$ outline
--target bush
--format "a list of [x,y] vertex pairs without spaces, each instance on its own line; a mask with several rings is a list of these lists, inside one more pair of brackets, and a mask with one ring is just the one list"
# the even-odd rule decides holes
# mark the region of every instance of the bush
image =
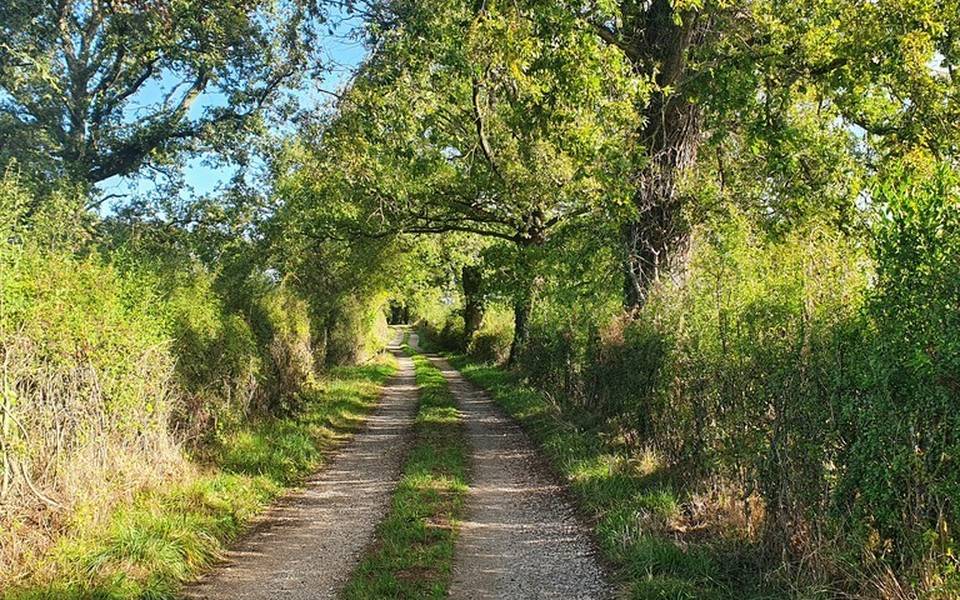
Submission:
[[287,413],[297,408],[299,403],[299,392],[315,371],[308,304],[286,285],[282,284],[268,288],[255,301],[259,309],[260,328],[268,333],[264,340],[268,370],[266,383],[261,395],[262,406],[269,411]]
[[703,514],[694,504],[718,489],[737,491],[724,509],[745,539],[760,542],[776,560],[791,556],[784,573],[794,579],[840,577],[831,583],[858,594],[877,587],[885,577],[901,588],[948,598],[957,592],[955,531],[960,524],[960,476],[954,461],[960,454],[960,413],[955,409],[960,385],[960,183],[954,172],[944,169],[930,173],[901,172],[888,176],[870,192],[877,209],[868,246],[826,222],[809,221],[784,234],[771,233],[732,208],[696,229],[687,271],[682,279],[661,282],[639,315],[605,319],[601,303],[591,309],[554,305],[550,289],[538,306],[527,350],[519,365],[520,373],[564,410],[567,420],[598,427],[611,446],[638,458],[652,452],[666,460],[662,469],[685,491],[683,515]]
[[455,313],[449,312],[444,314],[442,321],[436,322],[420,318],[418,326],[422,333],[421,338],[424,343],[442,350],[462,352],[465,348],[464,339],[464,322],[462,316]]
[[494,305],[488,308],[485,314],[480,328],[468,342],[466,350],[469,355],[481,361],[502,364],[507,360],[511,344],[513,329],[513,317],[510,311]]
[[168,330],[172,338],[172,350],[176,359],[176,382],[178,386],[178,403],[174,421],[186,439],[199,443],[213,440],[224,431],[238,424],[248,413],[261,384],[264,362],[251,327],[240,315],[227,313],[223,302],[214,289],[215,277],[201,265],[185,259],[184,264],[170,265],[159,263],[151,265],[154,271],[140,270],[159,280],[166,296],[164,307],[168,321]]
[[927,583],[947,596],[960,592],[954,564],[943,564],[943,558],[957,553],[955,532],[960,525],[960,473],[955,462],[960,453],[960,412],[956,409],[960,390],[960,240],[960,178],[952,170],[942,169],[932,173],[894,172],[872,191],[880,211],[873,228],[876,282],[868,297],[866,325],[856,334],[857,351],[845,358],[849,382],[842,398],[837,423],[840,448],[837,459],[842,475],[837,490],[837,510],[854,516],[853,528],[863,553],[870,558],[899,559],[898,570],[917,561],[928,562]]
[[[748,513],[735,518],[746,526],[743,536],[763,539],[781,555],[805,556],[822,546],[830,529],[824,516],[836,503],[845,445],[837,419],[842,399],[852,392],[848,368],[850,357],[863,358],[864,308],[870,263],[861,248],[827,223],[811,222],[780,238],[765,232],[733,209],[696,229],[687,273],[682,280],[662,282],[639,315],[616,317],[598,325],[578,309],[563,311],[547,303],[541,305],[521,367],[521,374],[556,401],[572,421],[600,428],[613,445],[636,457],[652,452],[664,459],[663,472],[674,473],[689,502],[718,489],[736,489],[743,512],[760,502],[765,518],[761,530],[750,530],[756,520]],[[687,506],[685,515],[699,515],[706,511]],[[602,315],[603,302],[591,309]]]
[[659,367],[646,360],[640,368],[660,370],[648,400],[649,429],[659,450],[675,464],[686,464],[690,475],[735,482],[745,498],[756,494],[764,500],[766,540],[781,551],[800,556],[820,549],[822,517],[831,500],[838,445],[837,432],[831,425],[844,384],[838,365],[857,350],[848,332],[860,328],[869,264],[859,247],[828,224],[813,222],[797,228],[784,238],[767,236],[736,213],[704,229],[696,240],[687,280],[680,286],[663,286],[645,312],[646,326],[659,332],[669,350]]
[[333,366],[365,361],[382,350],[390,340],[391,333],[386,318],[387,297],[383,294],[370,299],[350,298],[340,303],[327,317],[326,364]]
[[[82,260],[62,253],[42,252],[30,243],[5,245],[0,252],[0,305],[0,362],[2,366],[2,488],[0,492],[0,530],[12,531],[21,517],[30,513],[40,525],[29,532],[42,539],[53,535],[64,519],[92,523],[105,517],[116,503],[129,499],[134,490],[148,482],[156,482],[181,469],[183,460],[168,429],[175,400],[171,374],[175,365],[163,316],[157,309],[161,300],[149,284],[122,274],[95,255]],[[29,552],[37,542],[24,535],[20,544],[4,543],[3,565],[16,565],[19,552]]]

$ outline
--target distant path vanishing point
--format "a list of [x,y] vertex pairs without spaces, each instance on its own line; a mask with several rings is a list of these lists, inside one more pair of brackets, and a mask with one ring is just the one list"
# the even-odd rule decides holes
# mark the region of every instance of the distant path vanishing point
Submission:
[[309,599],[336,598],[344,587],[373,536],[376,527],[388,511],[391,495],[399,480],[404,446],[411,432],[418,398],[411,360],[396,345],[392,349],[399,362],[399,371],[385,386],[379,405],[368,418],[365,425],[306,485],[305,490],[282,499],[228,554],[224,563],[207,575],[184,589],[183,597],[199,600]]

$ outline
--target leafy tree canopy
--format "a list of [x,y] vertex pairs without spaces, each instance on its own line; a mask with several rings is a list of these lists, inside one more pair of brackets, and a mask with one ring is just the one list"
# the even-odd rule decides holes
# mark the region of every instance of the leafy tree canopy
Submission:
[[[160,164],[187,148],[222,146],[254,124],[262,108],[275,100],[282,86],[297,85],[301,76],[320,66],[313,46],[323,14],[318,0],[46,0],[40,1],[8,0],[0,10],[0,162],[16,156],[32,175],[44,180],[63,175],[90,185],[116,175],[132,174],[145,164]],[[217,101],[197,112],[194,104],[203,93],[216,95]],[[150,102],[146,92],[160,97]]]

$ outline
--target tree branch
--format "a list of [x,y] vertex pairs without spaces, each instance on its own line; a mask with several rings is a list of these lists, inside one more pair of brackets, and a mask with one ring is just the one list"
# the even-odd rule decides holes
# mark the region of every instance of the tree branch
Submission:
[[475,119],[476,132],[478,137],[481,150],[486,160],[496,175],[502,180],[504,179],[501,173],[493,159],[490,146],[486,136],[479,100],[479,82],[474,78],[472,88],[472,103]]
[[89,171],[89,179],[94,182],[103,180],[115,175],[123,175],[130,171],[155,149],[168,140],[182,140],[200,137],[204,130],[208,127],[231,121],[242,122],[260,110],[270,96],[292,72],[287,70],[280,73],[255,95],[253,107],[243,113],[232,110],[225,110],[210,118],[170,131],[180,122],[205,85],[209,76],[205,73],[199,74],[189,90],[185,93],[177,107],[141,134],[121,144],[108,156],[102,160]]
[[621,50],[632,64],[637,64],[641,58],[639,53],[635,47],[623,41],[618,34],[605,26],[586,18],[584,20],[604,42]]

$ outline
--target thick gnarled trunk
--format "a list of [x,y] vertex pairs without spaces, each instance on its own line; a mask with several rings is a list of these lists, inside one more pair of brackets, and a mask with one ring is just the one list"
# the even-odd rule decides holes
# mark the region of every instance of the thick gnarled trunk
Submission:
[[[682,98],[664,99],[665,108],[657,112],[661,122],[646,127],[647,154],[649,161],[641,173],[640,186],[634,197],[636,217],[622,227],[625,278],[624,303],[627,310],[636,310],[644,305],[653,286],[665,275],[682,269],[689,245],[689,228],[684,215],[684,202],[677,189],[679,175],[695,161],[700,132],[700,120],[699,109]],[[652,104],[650,113],[657,108]]]
[[627,311],[635,311],[645,304],[652,288],[663,276],[682,267],[689,243],[689,228],[684,219],[683,199],[677,189],[678,180],[683,171],[694,163],[701,132],[701,111],[686,95],[682,87],[689,49],[697,42],[698,30],[702,28],[695,14],[677,15],[670,0],[653,0],[645,14],[633,27],[642,28],[629,38],[639,40],[630,55],[639,70],[655,69],[657,89],[643,110],[645,119],[640,135],[647,159],[639,175],[639,186],[634,196],[635,218],[622,227],[622,240],[624,247],[624,304]]
[[522,257],[519,267],[513,304],[514,320],[514,332],[507,364],[511,367],[517,365],[518,361],[524,352],[530,337],[530,322],[538,280],[536,262],[530,255],[530,251],[536,246],[540,246],[545,240],[545,232],[539,228],[531,228],[530,234],[518,243]]
[[532,284],[527,289],[522,291],[514,303],[514,332],[507,364],[507,366],[511,367],[516,365],[525,348],[530,337],[530,317],[532,312],[533,300]]

